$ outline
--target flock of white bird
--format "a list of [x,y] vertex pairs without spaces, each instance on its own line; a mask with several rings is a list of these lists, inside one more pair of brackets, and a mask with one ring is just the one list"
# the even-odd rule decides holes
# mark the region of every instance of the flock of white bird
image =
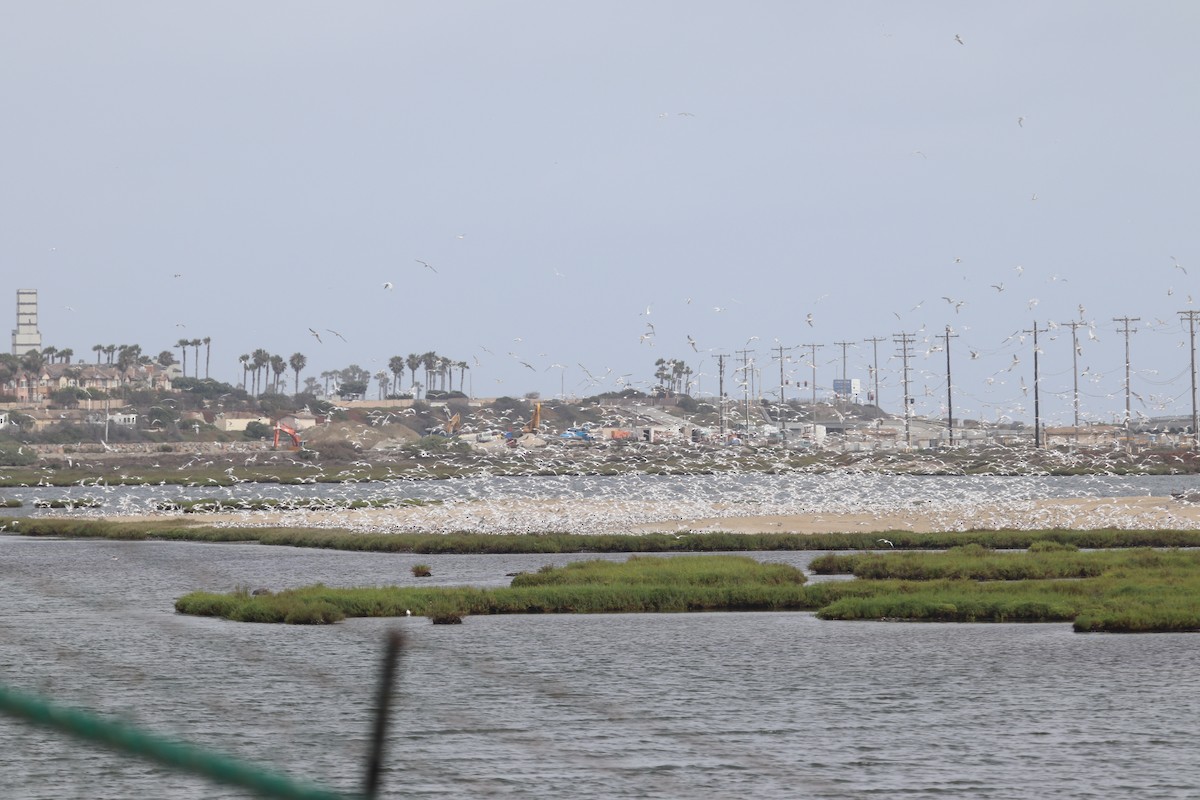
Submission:
[[[739,468],[726,450],[694,448],[690,460],[678,458],[686,446],[628,447],[619,458],[606,448],[553,448],[509,456],[525,463],[526,477],[502,477],[491,473],[498,462],[482,463],[471,477],[441,480],[415,479],[412,472],[382,481],[362,482],[352,477],[354,466],[326,473],[321,466],[312,464],[313,480],[298,484],[257,483],[129,486],[112,486],[100,479],[70,488],[41,486],[6,493],[31,505],[35,499],[95,497],[99,505],[74,509],[37,509],[39,515],[172,517],[182,512],[161,509],[163,502],[207,498],[284,501],[294,508],[229,510],[209,517],[212,524],[237,527],[287,526],[347,529],[367,533],[444,533],[470,531],[494,534],[560,532],[594,534],[650,531],[727,530],[799,531],[964,530],[979,528],[1193,528],[1200,525],[1200,507],[1187,497],[1196,480],[1188,476],[1121,476],[1101,473],[1068,477],[1033,475],[1017,477],[949,475],[933,476],[880,471],[882,464],[769,471]],[[649,470],[668,448],[677,455],[677,470],[691,474],[659,475],[634,472],[617,475],[586,474],[619,459],[629,468],[644,459]],[[339,501],[371,500],[373,508],[307,509],[315,497]],[[343,483],[323,482],[330,478],[347,478]]]

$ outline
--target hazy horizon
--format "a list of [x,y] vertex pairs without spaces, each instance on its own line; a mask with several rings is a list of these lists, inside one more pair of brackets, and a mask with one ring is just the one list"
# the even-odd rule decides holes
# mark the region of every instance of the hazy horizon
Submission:
[[151,357],[183,338],[212,337],[212,377],[237,385],[242,353],[306,354],[306,376],[356,363],[374,375],[394,356],[429,351],[469,363],[468,388],[479,396],[588,394],[652,386],[655,359],[683,359],[694,370],[698,395],[716,394],[716,353],[727,353],[726,394],[737,395],[738,350],[751,349],[767,396],[778,396],[780,345],[790,398],[813,378],[826,393],[843,368],[869,392],[877,337],[882,408],[901,409],[900,334],[912,336],[910,392],[918,415],[945,415],[945,327],[949,325],[955,418],[1033,418],[1032,326],[1038,324],[1042,420],[1070,423],[1074,374],[1069,322],[1081,323],[1077,357],[1083,421],[1110,421],[1124,416],[1125,336],[1119,318],[1133,318],[1129,343],[1134,415],[1191,414],[1189,329],[1179,313],[1197,309],[1196,158],[1200,113],[1190,99],[1200,59],[1191,41],[1200,7],[1179,1],[1145,7],[1080,1],[1051,4],[857,4],[668,2],[591,7],[542,2],[457,2],[425,7],[366,1],[335,8],[311,2],[170,6],[137,1],[91,6],[55,2],[10,6],[0,27],[0,90],[10,114],[0,137],[10,155],[0,187],[0,254],[16,287],[38,289],[42,342],[88,357],[94,343],[140,344]]

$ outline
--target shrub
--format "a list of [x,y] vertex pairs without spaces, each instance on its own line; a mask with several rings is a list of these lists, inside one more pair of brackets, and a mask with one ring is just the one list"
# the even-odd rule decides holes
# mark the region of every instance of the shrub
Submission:
[[414,577],[429,577],[432,575],[430,566],[424,564],[415,564],[410,568]]

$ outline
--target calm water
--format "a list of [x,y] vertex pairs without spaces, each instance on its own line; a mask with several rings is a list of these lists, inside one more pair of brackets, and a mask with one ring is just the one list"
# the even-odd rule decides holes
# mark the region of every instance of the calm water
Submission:
[[[432,626],[425,619],[357,620],[322,628],[252,625],[176,616],[171,601],[189,589],[328,584],[407,583],[414,557],[227,545],[0,539],[0,682],[104,712],[349,792],[359,785],[384,630],[394,626],[408,633],[385,780],[384,797],[884,797],[1089,798],[1200,797],[1200,768],[1194,756],[1200,728],[1200,673],[1193,667],[1200,639],[1192,635],[1082,636],[1065,625],[955,625],[822,622],[806,613],[470,617],[460,626]],[[0,717],[0,795],[13,798],[242,797],[241,793],[107,753]],[[426,556],[439,583],[503,585],[506,573],[580,557]],[[759,554],[761,558],[804,565],[814,554]]]

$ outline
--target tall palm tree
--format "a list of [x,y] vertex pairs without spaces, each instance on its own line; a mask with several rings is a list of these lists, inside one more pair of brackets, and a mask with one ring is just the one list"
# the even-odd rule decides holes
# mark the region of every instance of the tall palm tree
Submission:
[[414,388],[414,398],[416,394],[415,386],[416,382],[415,375],[417,368],[421,366],[422,361],[421,357],[414,353],[410,353],[405,358],[405,364],[410,371],[411,377],[411,383]]
[[292,354],[288,360],[289,365],[295,374],[295,380],[294,385],[295,393],[299,393],[301,385],[300,378],[300,374],[308,362],[303,354],[297,352]]
[[400,383],[401,377],[406,367],[405,357],[396,355],[390,358],[388,362],[388,367],[393,377],[393,381],[391,394],[400,394]]
[[426,397],[428,393],[428,389],[432,384],[431,378],[438,366],[439,362],[439,358],[434,351],[429,351],[421,355],[421,365],[425,373]]
[[286,360],[280,355],[270,355],[270,367],[274,375],[273,391],[278,394],[280,390],[280,377],[286,370],[288,365]]
[[100,366],[101,360],[101,355],[104,350],[104,345],[100,344],[96,344],[91,348],[96,354],[97,359],[96,364]]
[[113,364],[114,356],[118,348],[116,344],[109,344],[104,347],[104,352],[107,358],[106,363],[110,365]]
[[261,347],[253,351],[251,355],[251,361],[254,372],[254,396],[259,396],[261,389],[261,380],[260,375],[270,363],[270,353]]
[[320,373],[320,377],[324,380],[324,394],[328,397],[330,389],[330,381],[338,374],[334,371],[328,370]]
[[73,349],[69,348],[63,348],[58,351],[57,358],[63,363],[69,363],[74,354]]
[[180,348],[181,352],[182,372],[183,377],[187,377],[186,358],[187,348],[190,344],[190,340],[181,337],[174,346]]
[[239,361],[243,369],[242,390],[247,390],[249,366],[251,358],[249,354],[243,354],[239,356]]
[[206,336],[201,340],[206,349],[205,374],[206,380],[209,379],[209,373],[211,350],[211,337]]
[[190,339],[189,343],[194,349],[194,377],[198,379],[199,353],[199,349],[202,343],[200,338]]
[[465,377],[465,371],[470,368],[466,361],[459,361],[456,365],[460,372],[460,380],[459,391],[465,394],[465,385],[464,381]]
[[391,374],[386,370],[382,369],[374,376],[377,382],[380,400],[384,399],[385,394],[390,386]]

